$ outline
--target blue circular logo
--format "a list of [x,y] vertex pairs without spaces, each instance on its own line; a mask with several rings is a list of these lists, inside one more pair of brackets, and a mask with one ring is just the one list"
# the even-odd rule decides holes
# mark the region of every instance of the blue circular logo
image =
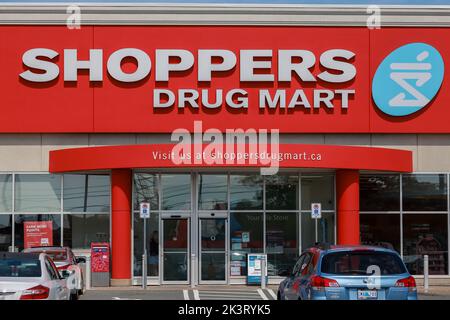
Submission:
[[444,74],[444,62],[439,52],[433,47],[424,43],[412,43],[400,47],[389,54],[382,62],[379,66],[374,76],[372,84],[372,97],[377,107],[386,114],[393,116],[404,116],[412,114],[424,108],[436,95],[442,83]]

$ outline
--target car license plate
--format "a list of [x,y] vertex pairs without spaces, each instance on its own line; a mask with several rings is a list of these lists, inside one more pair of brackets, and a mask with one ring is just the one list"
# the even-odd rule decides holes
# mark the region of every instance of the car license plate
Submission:
[[358,299],[360,300],[377,299],[378,295],[378,294],[377,290],[358,290],[357,295],[358,293]]

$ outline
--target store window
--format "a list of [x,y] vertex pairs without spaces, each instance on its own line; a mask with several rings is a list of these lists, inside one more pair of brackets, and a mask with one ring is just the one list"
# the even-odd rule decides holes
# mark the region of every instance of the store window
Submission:
[[64,246],[68,246],[74,249],[86,249],[90,248],[91,242],[110,242],[110,223],[109,214],[91,214],[83,213],[77,214],[71,213],[73,214],[63,214],[63,242]]
[[334,210],[334,175],[301,175],[301,188],[302,210],[311,210],[311,203],[321,203],[322,210]]
[[[159,214],[156,212],[151,212],[150,218],[146,219],[147,237],[146,241],[147,257],[147,276],[159,276]],[[142,262],[144,234],[144,219],[140,218],[139,212],[134,212],[134,229],[133,233],[134,241],[134,256],[133,260],[134,268],[134,276],[142,276]]]
[[65,174],[63,180],[64,192],[63,190],[64,198],[63,196],[64,211],[69,212],[95,212],[97,213],[110,211],[110,179],[109,175],[83,174]]
[[280,269],[281,270],[291,268],[295,263],[298,257],[298,214],[290,212],[291,213],[266,213],[266,251],[268,259],[268,276],[277,276]]
[[227,196],[228,196],[227,189],[227,175],[222,175],[200,174],[198,183],[199,193],[198,204],[199,210],[226,210],[228,202]]
[[266,195],[266,210],[298,210],[299,204],[299,196],[298,187],[299,189],[298,175],[274,175],[272,176],[267,176],[265,189]]
[[331,244],[335,244],[335,237],[334,233],[335,223],[335,216],[334,212],[322,212],[322,218],[318,219],[313,219],[311,216],[311,211],[307,212],[302,212],[301,216],[302,218],[301,225],[302,251],[310,247],[315,245],[316,242]]
[[9,248],[12,244],[12,215],[10,214],[0,214],[0,252],[3,251],[9,251]]
[[61,246],[61,214],[15,214],[14,217],[14,244],[17,249],[22,250],[26,247],[53,246]]
[[400,214],[360,214],[360,221],[361,243],[367,245],[372,245],[379,246],[395,250],[400,254]]
[[232,212],[230,215],[230,245],[231,251],[230,260],[231,276],[246,275],[247,269],[247,253],[263,253],[264,221],[264,216],[262,212],[253,213],[243,212]]
[[162,196],[162,210],[191,210],[191,174],[161,174]]
[[410,273],[417,275],[423,275],[423,255],[429,255],[429,275],[441,275],[448,274],[448,218],[447,214],[403,214],[403,254],[404,261]]
[[403,175],[402,179],[403,191],[403,211],[447,211],[447,175],[441,174],[413,174],[409,175]]
[[15,174],[15,211],[18,212],[30,213],[39,212],[61,212],[61,175],[41,174]]
[[400,175],[360,175],[360,211],[400,211]]
[[263,209],[263,180],[261,175],[230,175],[230,204],[231,210],[259,210]]
[[0,212],[8,212],[12,211],[12,175],[10,174],[0,174]]
[[158,196],[159,194],[158,189],[157,174],[141,173],[135,173],[134,176],[134,210],[140,210],[140,203],[145,202],[150,203],[150,210],[159,210],[159,201]]

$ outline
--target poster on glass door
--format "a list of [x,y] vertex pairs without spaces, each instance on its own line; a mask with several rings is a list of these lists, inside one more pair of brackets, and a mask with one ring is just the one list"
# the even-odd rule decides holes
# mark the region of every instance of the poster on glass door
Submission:
[[24,227],[24,248],[40,247],[45,246],[53,246],[53,238],[52,221],[27,221],[23,223]]

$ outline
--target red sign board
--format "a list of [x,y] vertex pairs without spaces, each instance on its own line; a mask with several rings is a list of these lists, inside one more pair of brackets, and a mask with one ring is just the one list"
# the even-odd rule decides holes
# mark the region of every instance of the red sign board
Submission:
[[[449,133],[448,119],[450,114],[449,72],[445,72],[441,90],[425,109],[410,116],[392,117],[379,111],[372,100],[371,89],[372,79],[378,66],[396,48],[412,42],[428,43],[439,51],[445,61],[450,51],[450,42],[441,40],[449,38],[450,28],[386,28],[371,30],[362,27],[330,28],[310,27],[240,26],[84,26],[78,30],[71,30],[63,26],[0,26],[0,89],[0,110],[3,118],[8,120],[1,125],[0,132],[171,132],[179,127],[191,130],[194,120],[203,120],[203,130],[235,128],[271,128],[290,133]],[[215,60],[215,56],[210,58],[209,74],[200,65],[207,50],[218,50],[229,58]],[[44,81],[30,81],[24,73],[39,75],[43,71],[37,67],[36,61],[45,61],[49,77]],[[285,102],[285,107],[264,102],[264,93]],[[170,96],[157,94],[158,90],[173,93],[173,103],[168,107],[154,107],[169,100]],[[187,59],[164,55],[163,50],[182,50]],[[338,76],[355,70],[354,76],[338,80]],[[305,60],[307,68],[295,69],[295,64]],[[247,100],[246,107],[231,107],[241,100]],[[219,95],[224,101],[216,107],[212,107]],[[44,48],[47,56],[32,56]],[[135,56],[127,55],[131,47]],[[323,102],[332,95],[330,104]],[[89,66],[88,61],[98,61]],[[168,76],[165,82],[165,70]]]
[[23,223],[24,227],[24,248],[28,248],[44,246],[53,246],[53,234],[52,221],[27,221]]

